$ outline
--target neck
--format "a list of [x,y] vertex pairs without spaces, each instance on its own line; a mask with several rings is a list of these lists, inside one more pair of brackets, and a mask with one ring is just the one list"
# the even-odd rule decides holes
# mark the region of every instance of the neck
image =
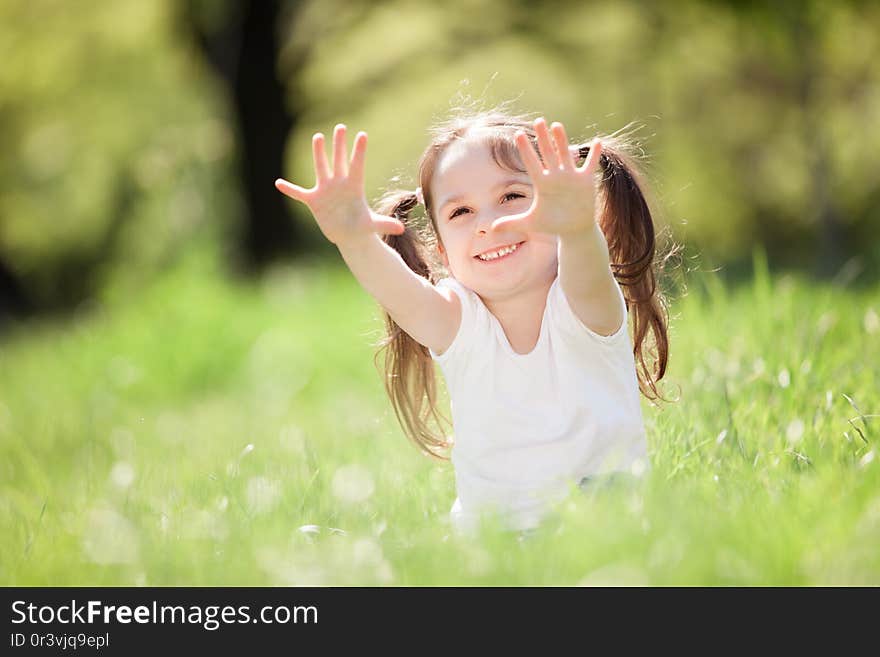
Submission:
[[513,350],[519,354],[529,353],[535,346],[540,336],[542,321],[549,289],[555,277],[544,280],[538,280],[525,288],[504,296],[492,297],[482,297],[484,304],[499,322]]

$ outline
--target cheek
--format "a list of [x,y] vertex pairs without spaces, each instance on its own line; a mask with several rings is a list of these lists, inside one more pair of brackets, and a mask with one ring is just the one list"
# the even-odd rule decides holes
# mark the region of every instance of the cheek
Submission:
[[468,246],[465,241],[452,234],[447,236],[444,244],[447,258],[451,260],[467,260],[468,256]]
[[554,268],[558,265],[558,243],[555,239],[552,241],[536,241],[532,243],[533,248],[532,253],[533,261],[535,265],[541,268],[547,267]]
[[531,244],[533,248],[533,252],[542,256],[555,256],[558,252],[558,240],[555,235],[546,236],[546,234],[531,238]]

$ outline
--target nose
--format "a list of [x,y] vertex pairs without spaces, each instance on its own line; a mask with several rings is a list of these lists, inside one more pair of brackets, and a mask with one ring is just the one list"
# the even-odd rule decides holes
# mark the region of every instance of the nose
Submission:
[[483,236],[491,232],[491,226],[497,217],[490,213],[480,213],[475,223],[475,228],[477,235]]

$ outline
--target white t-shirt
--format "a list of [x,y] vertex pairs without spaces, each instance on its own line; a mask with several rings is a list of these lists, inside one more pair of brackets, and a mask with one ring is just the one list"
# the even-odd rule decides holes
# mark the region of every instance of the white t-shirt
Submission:
[[467,531],[475,527],[481,511],[495,509],[506,526],[518,530],[538,526],[549,502],[562,499],[583,476],[616,471],[631,471],[638,476],[649,467],[636,372],[623,293],[616,284],[624,314],[623,323],[612,336],[602,336],[589,329],[574,314],[556,277],[549,290],[537,344],[529,354],[518,354],[512,349],[501,325],[475,293],[453,278],[440,279],[436,286],[450,288],[461,298],[462,320],[452,344],[439,356],[430,348],[429,352],[444,374],[450,399],[454,436],[451,458],[455,470],[457,496],[450,513],[454,528]]

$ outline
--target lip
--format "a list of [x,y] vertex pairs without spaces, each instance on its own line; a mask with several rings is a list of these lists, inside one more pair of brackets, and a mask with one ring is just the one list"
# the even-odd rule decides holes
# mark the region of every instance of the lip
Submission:
[[[482,264],[488,265],[497,263],[501,261],[505,260],[519,252],[522,247],[526,242],[526,240],[514,243],[510,243],[517,245],[517,248],[512,252],[500,257],[490,260],[482,260],[477,256],[473,256],[473,259]],[[503,248],[511,245],[509,244],[497,248]],[[488,251],[494,251],[498,249],[495,248]]]

